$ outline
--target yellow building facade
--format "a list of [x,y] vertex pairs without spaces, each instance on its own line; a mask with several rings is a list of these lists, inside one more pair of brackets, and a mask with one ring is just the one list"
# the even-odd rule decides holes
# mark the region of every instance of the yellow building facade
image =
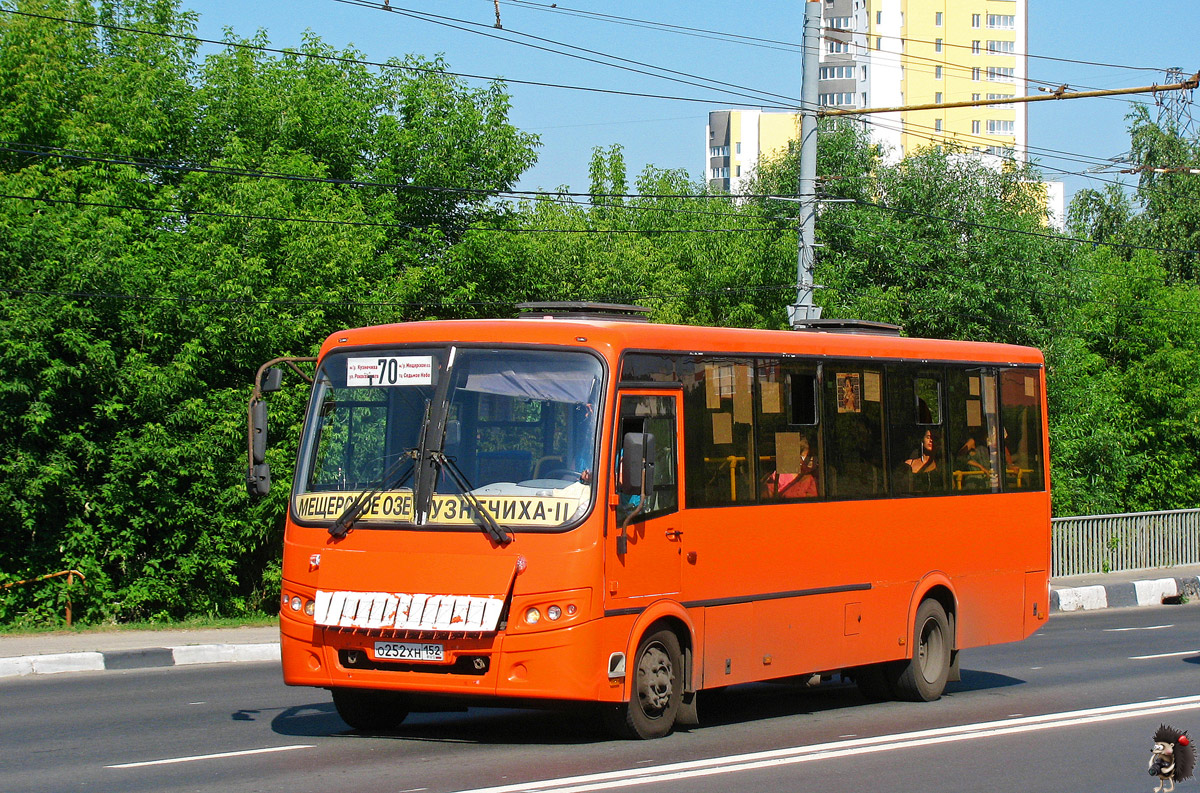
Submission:
[[[870,108],[994,99],[1027,94],[1027,0],[822,0],[822,35],[818,83],[819,103],[826,107]],[[1025,157],[1027,134],[1026,104],[1004,104],[985,107],[953,108],[873,114],[862,117],[873,137],[893,160],[926,146],[947,145],[985,155]],[[709,113],[707,179],[716,188],[739,193],[760,157],[787,147],[788,140],[798,137],[798,117],[796,113],[749,110],[723,110]]]

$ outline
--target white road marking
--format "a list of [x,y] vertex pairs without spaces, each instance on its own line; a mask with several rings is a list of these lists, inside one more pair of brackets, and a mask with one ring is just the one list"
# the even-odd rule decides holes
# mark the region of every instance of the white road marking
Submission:
[[1190,650],[1184,651],[1156,654],[1136,656],[1131,656],[1129,660],[1142,660],[1163,658],[1184,656],[1196,654],[1200,654],[1200,650]]
[[1129,627],[1105,629],[1101,632],[1117,632],[1140,631],[1145,631],[1165,629],[1176,627],[1172,624],[1165,625],[1160,625],[1141,627]]
[[1039,666],[1029,668],[1032,670],[1040,670],[1044,668],[1045,667]]
[[844,741],[839,741],[634,769],[535,781],[462,791],[458,793],[521,793],[529,791],[544,793],[579,793],[674,781],[894,750],[912,748],[1124,719],[1152,716],[1187,710],[1200,710],[1200,695],[1161,701],[1142,702],[918,731]]
[[314,745],[287,745],[289,746],[270,747],[257,749],[236,751],[204,755],[191,756],[111,765],[105,766],[105,768],[120,769],[165,765],[204,760],[219,759],[287,751],[301,749],[314,748]]

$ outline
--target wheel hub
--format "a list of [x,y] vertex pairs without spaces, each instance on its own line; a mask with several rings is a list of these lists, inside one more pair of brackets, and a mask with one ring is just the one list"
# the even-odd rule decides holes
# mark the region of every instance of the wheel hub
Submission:
[[642,710],[648,716],[659,716],[668,708],[672,693],[672,671],[670,659],[664,648],[657,645],[648,646],[639,660],[638,673],[638,695]]

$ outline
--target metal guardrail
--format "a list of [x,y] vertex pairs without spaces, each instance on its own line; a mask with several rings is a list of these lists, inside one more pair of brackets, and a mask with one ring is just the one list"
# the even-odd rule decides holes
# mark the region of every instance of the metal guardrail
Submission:
[[1169,511],[1052,518],[1052,577],[1200,564],[1200,508]]
[[86,580],[84,575],[76,569],[65,570],[40,576],[34,578],[10,582],[0,585],[0,588],[4,589],[63,576],[67,576],[67,597],[65,607],[65,627],[72,627],[72,607],[70,597],[70,589],[73,585],[76,575],[82,581]]

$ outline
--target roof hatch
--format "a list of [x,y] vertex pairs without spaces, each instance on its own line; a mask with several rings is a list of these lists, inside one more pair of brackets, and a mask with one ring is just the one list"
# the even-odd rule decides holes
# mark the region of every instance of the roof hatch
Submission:
[[520,318],[530,318],[577,319],[609,321],[648,322],[650,309],[643,306],[587,302],[529,302],[517,304]]

